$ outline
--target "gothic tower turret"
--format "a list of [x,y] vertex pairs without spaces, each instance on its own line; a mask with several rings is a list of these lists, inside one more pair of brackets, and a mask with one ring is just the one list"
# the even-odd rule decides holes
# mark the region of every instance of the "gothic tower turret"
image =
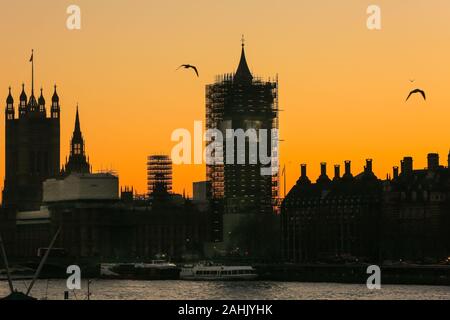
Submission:
[[77,173],[90,173],[90,165],[87,160],[85,152],[85,145],[83,137],[81,130],[79,114],[78,105],[76,111],[75,125],[71,141],[71,146],[69,159],[66,164],[64,170],[64,174]]
[[34,94],[34,62],[33,53],[30,59],[32,63],[31,94],[28,101],[23,83],[18,110],[18,117],[15,116],[14,101],[10,90],[6,100],[5,119],[5,175],[2,206],[6,208],[11,208],[21,211],[28,211],[39,210],[43,199],[43,181],[60,175],[60,138],[59,99],[55,93],[53,98],[55,118],[47,118],[44,99],[42,90],[38,100]]
[[30,114],[35,115],[38,111],[38,104],[34,95],[33,89],[32,92],[30,96],[28,104],[27,109]]
[[12,120],[14,120],[15,113],[14,106],[14,100],[11,94],[11,87],[9,87],[9,94],[6,100],[5,118],[7,121]]
[[39,99],[38,97],[39,112],[41,116],[45,117],[46,115],[45,100],[43,96],[43,90],[41,87],[41,93]]
[[59,97],[56,90],[57,86],[55,84],[54,89],[54,93],[52,97],[51,114],[51,118],[54,119],[59,119],[60,117],[60,112]]
[[19,109],[19,116],[20,118],[25,116],[27,112],[27,96],[24,89],[24,84],[22,84],[22,91],[20,96]]

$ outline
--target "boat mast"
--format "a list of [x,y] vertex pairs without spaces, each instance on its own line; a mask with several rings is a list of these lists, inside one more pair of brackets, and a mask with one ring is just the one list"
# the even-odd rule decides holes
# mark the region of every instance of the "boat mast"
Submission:
[[8,261],[5,248],[4,249],[4,244],[2,238],[0,233],[0,246],[6,270],[8,281],[9,287],[12,294],[14,291],[14,289],[10,272],[9,267]]
[[41,261],[29,287],[26,294],[28,296],[31,291],[33,287],[35,282],[39,276],[46,261],[49,255],[50,251],[51,251],[60,232],[61,228],[59,228],[56,233],[51,242],[50,245]]

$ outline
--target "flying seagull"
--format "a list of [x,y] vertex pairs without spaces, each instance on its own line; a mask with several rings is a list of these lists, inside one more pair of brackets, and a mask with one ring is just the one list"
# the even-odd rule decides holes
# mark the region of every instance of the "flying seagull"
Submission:
[[198,72],[197,67],[196,67],[192,65],[186,64],[185,64],[181,65],[181,66],[177,68],[177,70],[183,67],[186,69],[189,69],[190,68],[194,70],[197,75],[197,77],[199,77],[199,73]]
[[426,99],[426,95],[424,91],[420,89],[414,89],[416,90],[412,90],[409,94],[406,100],[407,102],[411,95],[412,95],[416,93],[420,93],[424,99],[425,101]]

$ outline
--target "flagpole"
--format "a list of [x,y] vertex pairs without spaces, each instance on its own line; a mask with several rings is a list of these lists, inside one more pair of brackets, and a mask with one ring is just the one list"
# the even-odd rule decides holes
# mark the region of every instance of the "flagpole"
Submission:
[[31,64],[32,62],[32,95],[34,95],[34,51],[32,48]]

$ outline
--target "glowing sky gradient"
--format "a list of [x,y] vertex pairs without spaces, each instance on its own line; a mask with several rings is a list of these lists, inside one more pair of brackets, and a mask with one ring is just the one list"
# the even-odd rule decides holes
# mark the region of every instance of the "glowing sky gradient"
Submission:
[[[178,127],[193,130],[194,120],[204,120],[205,104],[205,85],[212,82],[216,74],[234,72],[239,60],[241,34],[245,34],[247,58],[251,69],[257,76],[272,77],[279,73],[281,114],[280,118],[281,150],[281,163],[287,166],[288,188],[298,179],[300,163],[307,163],[310,179],[317,179],[321,160],[329,163],[328,175],[332,176],[332,165],[351,159],[354,173],[360,172],[366,158],[374,158],[374,171],[383,179],[405,154],[414,156],[416,168],[425,167],[427,152],[439,152],[444,164],[450,145],[450,0],[346,0],[290,0],[278,1],[256,0],[160,0],[97,0],[57,1],[1,0],[0,19],[0,90],[3,108],[10,84],[17,105],[21,82],[25,81],[29,95],[30,83],[30,51],[35,48],[36,89],[43,85],[48,107],[54,82],[58,84],[62,108],[61,142],[62,162],[69,152],[69,141],[73,128],[76,104],[80,106],[81,125],[87,145],[87,152],[94,170],[114,168],[120,175],[120,184],[133,186],[142,194],[146,188],[146,155],[153,153],[169,153],[175,143],[170,141],[171,132]],[[205,170],[203,165],[174,166],[174,190],[181,193],[185,189],[191,195],[191,181],[204,180]],[[366,27],[366,9],[369,4],[379,4],[382,10],[382,31],[369,31]],[[82,8],[82,28],[79,32],[66,30],[66,7],[74,3]],[[0,133],[0,177],[4,176],[4,113],[2,111]],[[406,94],[416,86],[427,90],[428,100],[425,104],[417,95],[405,104]],[[201,78],[197,78],[190,72],[175,70],[182,62],[198,65]],[[408,79],[417,79],[413,85]]]

